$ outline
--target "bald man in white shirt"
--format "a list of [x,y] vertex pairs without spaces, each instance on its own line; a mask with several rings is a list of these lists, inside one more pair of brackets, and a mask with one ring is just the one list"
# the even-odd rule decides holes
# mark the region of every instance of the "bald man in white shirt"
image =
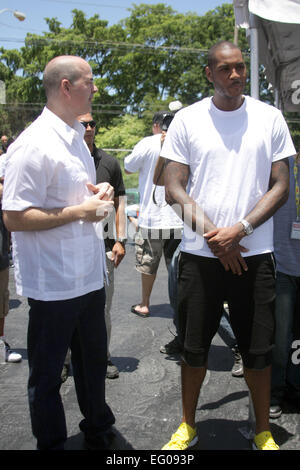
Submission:
[[113,210],[113,188],[107,183],[96,186],[94,164],[83,138],[85,129],[76,119],[77,115],[90,112],[92,99],[98,88],[94,85],[91,67],[85,60],[75,56],[60,56],[51,60],[45,68],[43,80],[48,102],[42,113],[19,137],[10,147],[8,152],[3,201],[3,217],[8,230],[13,232],[13,245],[16,286],[18,294],[28,297],[29,306],[28,345],[29,376],[28,391],[33,434],[37,440],[37,448],[41,450],[63,450],[67,435],[65,416],[59,392],[61,381],[61,372],[68,347],[72,352],[72,361],[76,391],[80,409],[84,417],[79,426],[84,433],[86,449],[107,449],[112,436],[111,427],[116,419],[105,401],[105,381],[107,358],[107,344],[104,317],[105,294],[104,287],[105,255],[101,220]]

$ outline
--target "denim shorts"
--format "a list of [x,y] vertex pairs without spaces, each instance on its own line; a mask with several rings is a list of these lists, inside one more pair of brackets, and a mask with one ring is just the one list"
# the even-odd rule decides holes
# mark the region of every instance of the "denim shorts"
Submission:
[[270,365],[272,360],[272,350],[274,346],[274,339],[275,319],[274,315],[275,299],[275,265],[272,253],[246,257],[248,271],[244,271],[240,276],[234,274],[230,271],[226,271],[218,259],[198,256],[182,252],[179,264],[178,297],[178,330],[179,340],[183,348],[183,360],[192,367],[201,367],[206,365],[208,353],[213,337],[217,332],[222,314],[224,301],[228,302],[231,324],[245,367],[251,369],[262,369]]

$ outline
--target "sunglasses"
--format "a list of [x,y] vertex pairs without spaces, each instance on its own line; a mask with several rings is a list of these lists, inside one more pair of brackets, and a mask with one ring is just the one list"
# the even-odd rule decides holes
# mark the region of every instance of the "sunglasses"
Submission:
[[92,128],[95,128],[96,124],[97,123],[93,120],[91,121],[86,121],[88,122],[82,121],[80,121],[83,126],[87,129],[88,125]]

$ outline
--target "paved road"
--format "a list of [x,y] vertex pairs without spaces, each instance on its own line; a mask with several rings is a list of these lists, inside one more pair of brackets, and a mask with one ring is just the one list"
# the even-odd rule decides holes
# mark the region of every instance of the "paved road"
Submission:
[[[130,313],[130,306],[140,300],[140,278],[134,267],[134,255],[133,248],[130,244],[127,248],[127,255],[116,272],[115,294],[112,309],[113,324],[111,350],[112,357],[120,371],[120,378],[113,380],[107,380],[107,400],[116,415],[116,438],[112,446],[112,450],[159,450],[176,429],[180,422],[181,407],[180,400],[180,382],[178,358],[172,358],[159,353],[159,347],[173,338],[169,330],[174,331],[167,293],[167,274],[165,266],[161,263],[152,296],[151,316],[145,320]],[[230,372],[233,361],[232,354],[217,334],[212,344],[209,361],[209,370],[201,394],[197,410],[197,424],[199,440],[194,450],[246,450],[250,448],[249,442],[244,436],[244,431],[248,431],[248,392],[243,379],[232,377]],[[0,365],[0,450],[35,450],[35,441],[31,433],[26,391],[28,371],[26,344],[27,316],[28,308],[26,300],[15,293],[13,274],[13,267],[10,271],[11,310],[6,323],[6,336],[16,350],[23,355],[23,361],[19,364],[8,364]],[[78,427],[81,416],[76,399],[72,375],[62,386],[61,392],[65,408],[69,436],[66,446],[68,450],[82,449],[82,436]],[[272,432],[283,450],[293,450],[300,449],[300,415],[294,410],[287,407],[284,414],[277,420],[272,421]]]

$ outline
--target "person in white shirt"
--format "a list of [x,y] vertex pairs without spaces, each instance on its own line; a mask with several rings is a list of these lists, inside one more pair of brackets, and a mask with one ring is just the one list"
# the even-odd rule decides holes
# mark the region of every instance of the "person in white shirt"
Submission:
[[183,349],[182,358],[182,397],[183,411],[182,424],[163,449],[168,450],[184,449],[196,443],[197,439],[195,416],[199,394],[206,372],[208,351],[212,340],[218,329],[224,300],[228,301],[231,323],[243,359],[245,379],[250,391],[255,411],[256,427],[253,447],[263,450],[278,449],[269,428],[270,375],[274,334],[275,269],[273,257],[273,227],[272,216],[287,199],[289,191],[288,157],[296,153],[286,124],[280,111],[273,107],[242,94],[246,81],[246,68],[240,49],[230,42],[222,41],[211,48],[208,54],[207,77],[214,87],[214,97],[204,99],[178,112],[170,125],[161,154],[167,160],[164,172],[166,199],[169,204],[180,208],[185,225],[181,249],[178,286],[178,336]]
[[140,203],[138,222],[138,231],[135,237],[136,261],[136,270],[141,273],[142,289],[142,299],[140,303],[136,304],[131,307],[131,312],[143,318],[149,317],[150,298],[159,264],[162,254],[164,254],[167,267],[171,261],[174,252],[180,242],[182,226],[182,221],[167,204],[165,200],[165,191],[163,187],[155,187],[153,183],[153,178],[155,166],[161,150],[161,144],[162,132],[161,127],[164,117],[173,113],[161,111],[155,114],[153,118],[152,136],[145,137],[136,145],[131,153],[124,160],[124,167],[127,174],[139,172],[139,181]]
[[3,223],[1,199],[2,200],[4,177],[5,173],[6,153],[0,157],[0,342],[3,341],[5,348],[5,361],[9,363],[16,363],[21,361],[22,357],[19,353],[12,351],[9,344],[7,343],[5,335],[5,329],[6,317],[9,312],[9,267],[10,263],[9,254],[10,244],[9,237],[9,233]]
[[29,308],[28,341],[28,355],[29,369],[28,394],[33,434],[37,440],[37,448],[41,450],[63,450],[67,435],[65,416],[59,391],[63,364],[69,345],[72,352],[72,362],[78,402],[84,418],[80,424],[87,448],[106,448],[112,437],[111,427],[116,419],[105,401],[105,382],[107,359],[107,344],[104,317],[105,292],[103,283],[105,267],[105,254],[101,220],[111,212],[113,207],[113,188],[107,183],[96,186],[94,162],[84,141],[84,128],[76,119],[78,115],[90,112],[92,99],[97,88],[94,84],[91,68],[85,60],[75,56],[59,56],[49,62],[44,70],[43,82],[48,102],[42,113],[16,140],[8,149],[3,198],[3,218],[7,228],[12,232],[16,288],[19,295],[28,297]]

